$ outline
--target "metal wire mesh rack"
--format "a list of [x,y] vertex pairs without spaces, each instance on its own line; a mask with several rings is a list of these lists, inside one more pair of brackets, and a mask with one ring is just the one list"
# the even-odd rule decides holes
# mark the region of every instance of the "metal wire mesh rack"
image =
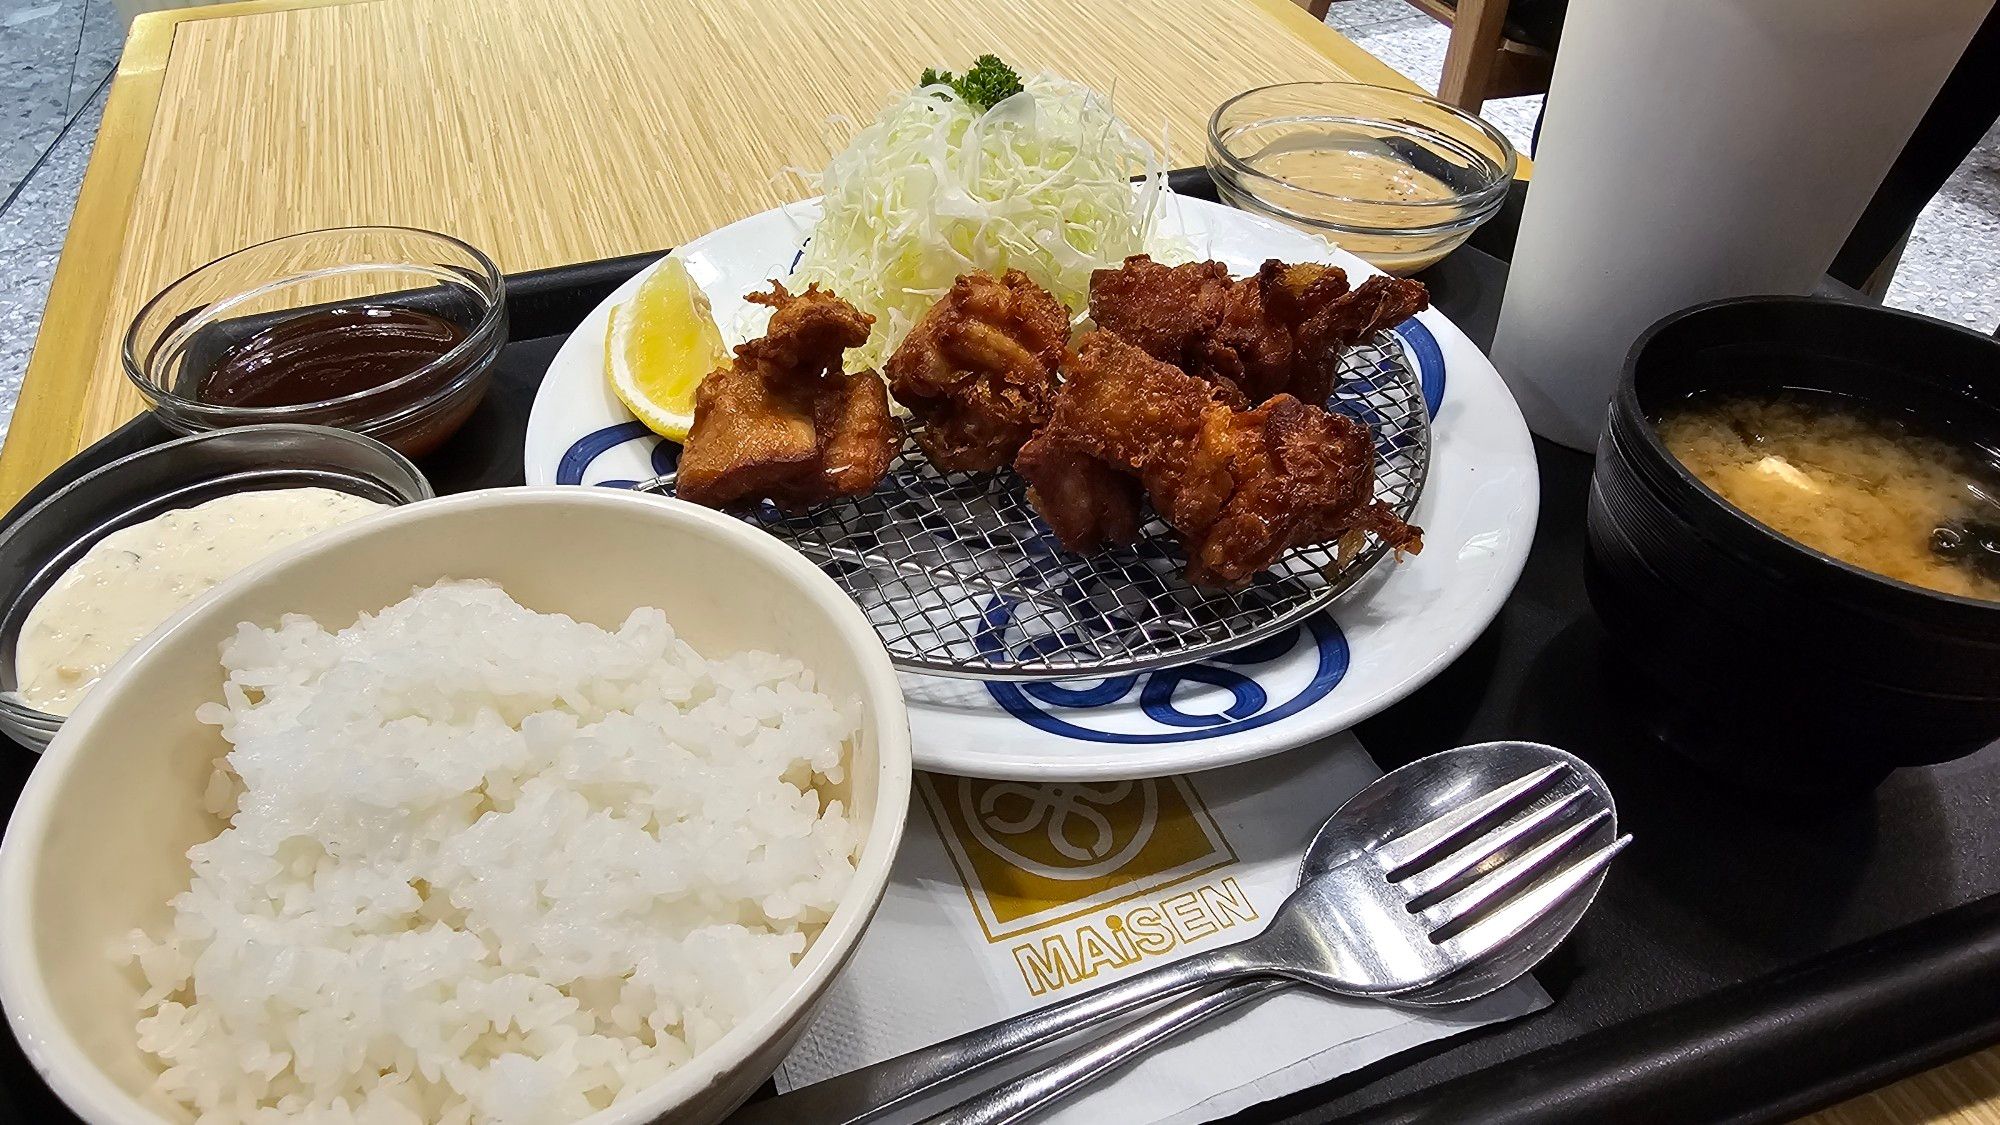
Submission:
[[[1182,578],[1185,556],[1173,532],[1155,517],[1135,544],[1082,555],[1065,552],[1032,509],[1019,476],[946,474],[930,466],[913,442],[907,442],[881,485],[868,496],[821,505],[808,513],[787,515],[767,506],[746,516],[820,564],[862,607],[898,668],[929,674],[1011,680],[1095,678],[1188,663],[1254,643],[1326,607],[1382,560],[1389,548],[1375,536],[1343,563],[1332,544],[1294,549],[1238,591],[1198,588]],[[1328,405],[1370,426],[1376,445],[1376,496],[1406,519],[1415,511],[1429,469],[1430,433],[1421,385],[1394,336],[1383,335],[1342,355],[1339,386]],[[672,475],[642,484],[645,490],[672,493]]]

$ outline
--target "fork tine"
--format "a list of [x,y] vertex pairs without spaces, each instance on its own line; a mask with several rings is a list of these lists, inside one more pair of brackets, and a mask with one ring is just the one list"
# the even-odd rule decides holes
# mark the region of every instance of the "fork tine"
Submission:
[[1536,807],[1450,853],[1431,865],[1410,875],[1401,884],[1415,902],[1442,892],[1457,893],[1454,884],[1473,871],[1526,839],[1539,835],[1581,802],[1595,797],[1594,790],[1577,787],[1551,803]]
[[1515,801],[1548,788],[1557,777],[1569,773],[1568,763],[1558,762],[1465,803],[1380,845],[1375,852],[1388,867],[1391,880],[1399,878],[1404,871],[1434,859],[1438,851],[1471,826]]
[[1434,931],[1464,928],[1468,920],[1522,893],[1549,871],[1551,863],[1576,846],[1612,815],[1608,809],[1599,809],[1595,813],[1526,849],[1420,913]]
[[1502,945],[1515,939],[1569,896],[1590,882],[1633,839],[1628,833],[1575,861],[1550,878],[1508,902],[1457,934],[1440,943],[1440,951],[1451,957],[1468,961],[1485,957]]

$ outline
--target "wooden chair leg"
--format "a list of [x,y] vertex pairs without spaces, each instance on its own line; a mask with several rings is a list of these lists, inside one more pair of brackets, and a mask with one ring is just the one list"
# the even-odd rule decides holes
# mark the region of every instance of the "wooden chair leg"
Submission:
[[1501,45],[1509,0],[1459,0],[1453,22],[1438,93],[1439,99],[1475,114],[1483,105]]
[[1324,21],[1333,0],[1294,0],[1298,5],[1304,9],[1317,20]]

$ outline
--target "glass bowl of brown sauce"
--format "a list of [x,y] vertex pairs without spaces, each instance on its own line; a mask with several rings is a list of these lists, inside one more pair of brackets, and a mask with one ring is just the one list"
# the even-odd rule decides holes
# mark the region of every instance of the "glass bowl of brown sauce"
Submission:
[[248,424],[293,423],[336,427],[372,437],[413,458],[437,448],[464,424],[484,396],[508,330],[502,274],[487,255],[457,238],[417,228],[366,226],[329,229],[285,236],[247,247],[202,266],[169,285],[143,307],[124,338],[123,361],[126,373],[170,429],[189,434]]

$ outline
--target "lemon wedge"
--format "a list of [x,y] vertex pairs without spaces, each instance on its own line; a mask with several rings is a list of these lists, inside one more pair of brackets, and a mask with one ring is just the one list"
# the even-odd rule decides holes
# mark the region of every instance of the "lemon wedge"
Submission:
[[685,440],[692,422],[696,389],[705,376],[726,362],[729,355],[705,294],[695,285],[682,259],[669,256],[654,269],[630,300],[612,309],[607,330],[606,375],[613,392],[638,419],[655,432],[675,441]]

